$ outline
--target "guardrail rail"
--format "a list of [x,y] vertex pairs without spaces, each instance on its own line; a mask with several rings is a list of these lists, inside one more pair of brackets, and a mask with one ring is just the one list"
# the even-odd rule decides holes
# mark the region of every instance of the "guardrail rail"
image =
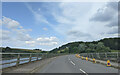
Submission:
[[1,67],[0,68],[1,69],[9,67],[16,66],[17,66],[21,64],[28,63],[33,61],[37,61],[43,59],[49,58],[61,55],[66,55],[64,54],[59,54],[45,53],[0,53],[1,56],[2,54],[2,60],[0,60],[0,66],[3,66]]
[[80,53],[80,56],[91,58],[93,58],[101,60],[109,60],[115,62],[120,63],[120,52],[108,52],[104,53]]

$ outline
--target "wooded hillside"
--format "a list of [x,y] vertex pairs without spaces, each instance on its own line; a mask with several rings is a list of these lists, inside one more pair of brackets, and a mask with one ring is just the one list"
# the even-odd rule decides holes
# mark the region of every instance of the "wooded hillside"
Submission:
[[85,42],[80,41],[78,42],[73,42],[60,46],[62,47],[56,48],[50,51],[50,53],[83,53],[98,52],[108,52],[115,51],[119,51],[120,49],[118,46],[120,41],[120,38],[104,38],[106,39],[97,40],[99,41]]

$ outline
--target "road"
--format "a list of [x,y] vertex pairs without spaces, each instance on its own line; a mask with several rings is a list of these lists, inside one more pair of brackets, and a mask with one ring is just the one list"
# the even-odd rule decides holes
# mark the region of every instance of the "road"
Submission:
[[84,74],[93,73],[118,73],[118,69],[117,69],[110,67],[106,67],[105,65],[99,64],[95,64],[89,61],[83,60],[82,60],[79,58],[75,57],[75,55],[68,55],[64,56],[60,56],[55,59],[53,59],[55,60],[51,62],[45,66],[41,69],[37,69],[33,72],[38,73],[86,73]]

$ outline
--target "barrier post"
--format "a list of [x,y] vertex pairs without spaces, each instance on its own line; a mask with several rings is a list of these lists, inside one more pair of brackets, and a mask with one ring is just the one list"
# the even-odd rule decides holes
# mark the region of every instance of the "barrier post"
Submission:
[[111,67],[110,60],[107,60],[107,64],[108,68],[110,65]]
[[93,58],[93,63],[96,63],[95,58]]
[[18,54],[16,65],[17,67],[19,65],[20,61],[20,54]]
[[88,57],[86,57],[86,61],[88,61]]
[[82,55],[82,61],[84,59]]
[[31,62],[32,56],[30,53],[29,62]]

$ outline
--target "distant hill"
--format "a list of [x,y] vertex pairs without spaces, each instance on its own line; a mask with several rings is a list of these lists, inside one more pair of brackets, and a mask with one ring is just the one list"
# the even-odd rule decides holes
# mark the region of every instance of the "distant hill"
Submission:
[[50,53],[84,53],[88,52],[86,53],[95,52],[107,52],[116,51],[114,52],[119,51],[120,51],[120,48],[118,47],[120,40],[120,38],[116,38],[118,37],[114,38],[105,38],[97,41],[87,42],[83,42],[81,41],[68,43],[64,45],[60,46],[62,47],[56,48],[50,51]]
[[103,42],[105,46],[110,47],[110,49],[115,50],[120,50],[120,47],[118,46],[120,43],[120,38],[106,38],[98,41],[99,42]]
[[98,52],[109,52],[113,51],[111,52],[115,51],[113,52],[120,51],[120,47],[118,46],[120,42],[120,38],[116,38],[118,37],[114,38],[105,38],[97,41],[87,42],[80,41],[76,42],[71,42],[61,46],[58,48],[56,48],[50,51],[43,51],[39,49],[32,49],[34,50],[28,49],[24,49],[12,48],[8,47],[4,48],[5,47],[0,47],[0,51],[4,53],[83,53]]
[[[48,53],[47,51],[43,51],[39,49],[32,49],[34,50],[30,49],[26,49],[12,48],[8,47],[4,48],[5,47],[0,47],[0,51],[3,53]],[[16,58],[17,56],[17,54],[6,54],[8,55],[4,54],[2,55],[2,59],[6,59],[7,57],[7,59]],[[22,54],[19,56],[24,57],[29,56],[29,54],[28,55],[24,55],[24,54],[22,56]],[[35,56],[37,55],[32,55]]]
[[46,52],[39,49],[32,49],[34,50],[30,49],[25,49],[13,48],[8,47],[4,48],[5,47],[0,47],[1,52],[6,53],[46,53]]

